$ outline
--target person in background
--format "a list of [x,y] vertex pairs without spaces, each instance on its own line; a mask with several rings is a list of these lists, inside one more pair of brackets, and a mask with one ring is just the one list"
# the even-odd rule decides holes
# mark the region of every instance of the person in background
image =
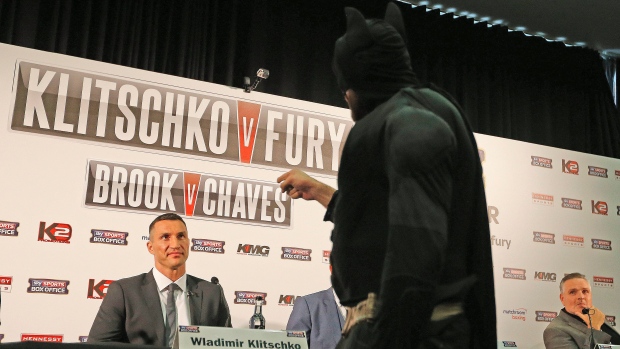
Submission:
[[[295,303],[287,324],[286,329],[296,331],[305,331],[309,349],[334,349],[341,337],[341,332],[345,323],[346,309],[340,303],[332,287],[306,296],[300,296],[295,299]],[[330,264],[330,271],[333,269]]]
[[186,263],[189,252],[189,240],[187,228],[182,218],[175,213],[166,213],[155,218],[149,227],[149,240],[146,245],[147,249],[154,257],[154,268],[148,272],[111,283],[94,321],[87,342],[120,342],[136,344],[145,344],[179,348],[176,333],[179,325],[190,325],[231,327],[229,309],[221,287],[205,280],[186,274]]
[[544,329],[543,338],[546,349],[589,349],[594,348],[596,344],[620,344],[620,336],[605,320],[605,314],[599,309],[592,305],[592,294],[590,285],[584,274],[576,273],[571,273],[564,276],[560,283],[560,300],[564,307],[553,321]]
[[355,122],[344,145],[338,175],[338,191],[295,169],[278,177],[279,186],[293,198],[316,200],[327,207],[326,219],[333,221],[331,263],[333,267],[332,284],[341,303],[349,309],[339,348],[452,348],[495,349],[497,345],[493,270],[486,202],[481,167],[476,141],[463,112],[451,96],[433,85],[423,86],[414,75],[405,39],[405,28],[398,5],[389,3],[384,20],[366,20],[357,9],[346,8],[347,30],[335,43],[333,67],[338,83]]

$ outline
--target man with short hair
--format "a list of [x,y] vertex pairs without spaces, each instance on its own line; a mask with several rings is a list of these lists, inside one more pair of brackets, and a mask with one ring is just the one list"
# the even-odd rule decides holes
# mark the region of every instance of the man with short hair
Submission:
[[577,273],[571,273],[564,276],[560,283],[560,299],[564,307],[556,318],[548,325],[543,334],[544,341],[546,349],[589,349],[594,348],[595,344],[620,344],[620,335],[605,322],[605,314],[597,308],[592,306],[592,299],[591,288],[584,274]]
[[216,326],[231,327],[229,310],[221,287],[205,280],[186,274],[186,263],[189,252],[189,239],[186,225],[181,217],[173,213],[166,213],[155,218],[149,227],[149,240],[146,245],[148,250],[154,257],[155,267],[149,272],[111,283],[89,333],[88,342],[120,342],[175,347],[179,344],[176,331],[179,325]]
[[405,40],[405,28],[398,5],[390,2],[384,20],[366,20],[360,12],[352,8],[346,8],[347,31],[335,44],[333,66],[337,80],[355,122],[344,145],[338,175],[338,191],[294,169],[277,178],[281,188],[293,198],[315,200],[327,207],[326,218],[333,222],[331,262],[333,266],[332,283],[342,305],[349,308],[339,348],[452,348],[493,349],[497,347],[494,287],[486,201],[476,141],[463,113],[451,96],[433,86],[422,86],[414,74]]

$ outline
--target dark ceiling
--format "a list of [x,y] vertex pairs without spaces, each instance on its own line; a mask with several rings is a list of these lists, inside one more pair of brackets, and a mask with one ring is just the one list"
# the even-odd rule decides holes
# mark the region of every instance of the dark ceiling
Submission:
[[432,0],[428,1],[404,0],[415,5],[425,5],[430,8],[436,8],[441,5],[441,12],[452,12],[459,14],[464,11],[469,12],[468,16],[474,13],[477,20],[489,16],[489,22],[504,20],[503,24],[512,29],[519,28],[527,33],[542,36],[548,39],[566,38],[561,40],[568,44],[584,45],[588,47],[610,55],[620,56],[620,1],[616,0],[471,0]]

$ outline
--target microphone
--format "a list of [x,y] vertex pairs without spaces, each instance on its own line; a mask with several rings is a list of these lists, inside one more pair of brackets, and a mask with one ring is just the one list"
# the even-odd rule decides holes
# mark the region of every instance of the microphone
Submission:
[[214,276],[214,277],[211,278],[211,282],[217,285],[219,285],[219,280],[218,278]]
[[591,308],[583,308],[581,312],[585,315],[588,315],[590,331],[590,343],[594,343],[595,347],[597,344],[594,338],[593,331],[591,315]]
[[269,70],[263,68],[259,68],[256,74],[256,78],[253,84],[251,86],[249,83],[250,79],[248,77],[244,77],[244,92],[248,93],[256,89],[261,80],[266,80],[269,76]]
[[197,295],[193,292],[189,290],[187,292],[187,296],[190,297]]

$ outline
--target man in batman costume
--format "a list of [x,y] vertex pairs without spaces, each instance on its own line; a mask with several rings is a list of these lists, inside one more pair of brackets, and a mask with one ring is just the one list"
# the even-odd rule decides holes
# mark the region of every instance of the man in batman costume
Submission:
[[365,20],[361,13],[351,7],[346,9],[347,31],[335,44],[333,68],[355,122],[344,146],[338,176],[338,191],[294,169],[278,178],[281,187],[292,197],[318,201],[327,207],[326,219],[335,222],[332,237],[332,283],[341,303],[349,308],[342,339],[337,348],[496,348],[496,315],[489,229],[481,165],[474,136],[459,106],[448,94],[432,86],[423,88],[412,71],[401,13],[395,4],[389,3],[384,20]]

